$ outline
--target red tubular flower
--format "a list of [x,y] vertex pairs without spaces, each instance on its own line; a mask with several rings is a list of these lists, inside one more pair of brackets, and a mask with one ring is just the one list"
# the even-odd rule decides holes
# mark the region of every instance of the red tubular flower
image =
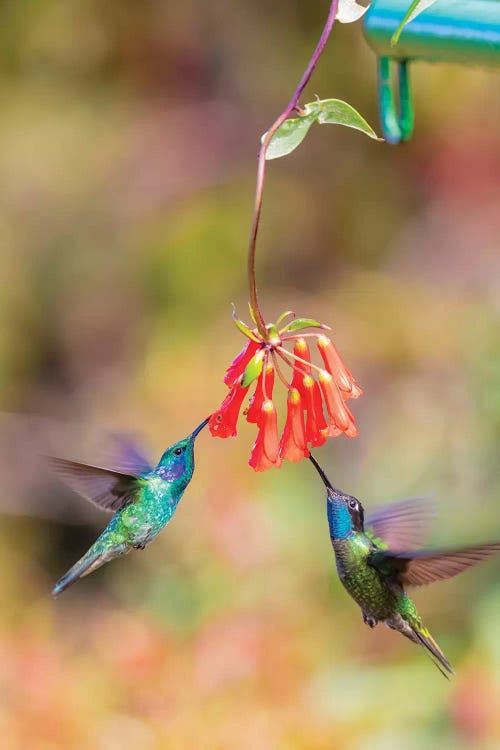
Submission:
[[332,375],[324,370],[321,370],[319,374],[319,381],[330,420],[330,425],[340,431],[345,433],[349,432],[352,438],[357,432],[353,416],[343,400],[340,390]]
[[358,436],[359,434],[359,430],[356,425],[354,421],[353,421],[352,425],[346,430],[344,432],[345,436],[349,438],[353,438]]
[[292,462],[298,462],[304,457],[309,456],[309,450],[307,449],[305,436],[304,413],[301,396],[299,390],[295,388],[291,388],[288,393],[287,406],[287,418],[283,433],[280,440],[279,453],[281,459],[286,459]]
[[262,342],[249,339],[245,346],[233,361],[227,370],[224,379],[224,383],[229,386],[232,386],[241,376],[252,358],[262,346]]
[[[327,428],[322,431],[322,433],[326,439],[330,437],[337,437],[343,434],[342,430],[336,427],[332,421],[327,427]],[[349,435],[350,437],[354,437],[354,435]]]
[[326,369],[333,377],[340,390],[346,394],[345,398],[357,398],[363,393],[362,389],[358,386],[351,372],[345,366],[338,351],[332,341],[324,335],[320,335],[317,340],[317,346],[324,363]]
[[261,411],[261,415],[259,421],[259,431],[253,447],[249,463],[256,471],[263,471],[273,466],[279,466],[281,462],[279,455],[279,446],[277,420],[277,414],[272,400],[267,400],[262,404]]
[[321,393],[317,383],[311,376],[307,375],[303,379],[303,385],[305,396],[305,407],[307,411],[307,417],[305,431],[306,439],[313,447],[317,447],[321,445],[325,442],[326,438],[322,431],[328,427],[324,416],[321,397]]
[[300,362],[295,359],[293,365],[293,372],[292,379],[290,383],[290,389],[294,388],[298,390],[301,397],[304,409],[306,408],[307,400],[306,390],[304,386],[304,377],[311,374],[312,371],[309,348],[304,338],[300,338],[294,343],[293,353],[295,357],[300,357],[301,361]]
[[[224,438],[236,435],[236,426],[242,404],[251,384],[256,382],[255,390],[245,413],[247,421],[257,425],[259,431],[251,453],[250,464],[257,472],[280,464],[284,458],[296,462],[309,455],[309,446],[316,447],[322,445],[328,438],[344,434],[348,437],[355,437],[358,433],[354,418],[345,402],[350,398],[357,398],[362,392],[351,373],[344,364],[333,342],[321,333],[296,334],[306,328],[327,328],[312,319],[298,319],[291,313],[285,313],[275,325],[263,325],[252,330],[234,316],[237,327],[249,338],[248,342],[226,371],[224,381],[230,390],[220,407],[210,418],[209,425],[212,435]],[[280,441],[278,437],[277,413],[272,400],[276,372],[288,391],[287,416]],[[313,337],[324,364],[324,370],[312,361],[310,349],[304,336]],[[280,365],[280,360],[293,370],[290,382],[285,376]],[[284,320],[291,315],[293,319],[284,325]]]
[[241,376],[240,379],[234,384],[218,410],[211,415],[209,422],[209,430],[213,436],[224,438],[236,436],[237,432],[236,427],[242,403],[248,391],[248,387],[244,388],[241,385]]
[[294,361],[293,375],[291,385],[291,387],[295,387],[300,391],[303,379],[305,375],[310,375],[312,370],[311,366],[310,351],[308,346],[304,338],[299,338],[294,345],[293,352],[296,357],[300,357],[305,362]]
[[273,364],[268,363],[259,376],[255,392],[250,401],[246,417],[247,422],[259,424],[262,406],[265,400],[272,399],[275,375]]

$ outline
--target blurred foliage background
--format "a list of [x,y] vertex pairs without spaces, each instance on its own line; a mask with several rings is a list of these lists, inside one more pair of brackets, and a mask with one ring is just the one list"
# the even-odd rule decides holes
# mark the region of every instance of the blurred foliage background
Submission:
[[[197,441],[197,472],[172,522],[152,547],[107,566],[52,602],[51,585],[86,548],[108,520],[48,475],[39,454],[52,453],[99,463],[104,458],[106,435],[118,430],[139,434],[156,456],[218,406],[225,393],[221,375],[243,341],[230,320],[232,300],[244,316],[247,298],[245,256],[253,196],[258,140],[288,99],[318,38],[328,5],[294,0],[263,2],[133,0],[3,0],[0,11],[0,128],[2,261],[0,267],[0,457],[2,469],[0,544],[0,737],[2,750],[85,750],[205,748],[209,750],[497,749],[500,742],[500,567],[497,561],[414,595],[428,625],[458,671],[448,685],[419,650],[382,626],[371,632],[337,581],[325,516],[323,489],[307,461],[257,476],[247,465],[254,428],[243,424],[237,440],[212,440],[206,431]],[[413,66],[418,124],[413,142],[399,148],[373,142],[346,128],[315,128],[294,156],[270,164],[257,262],[263,308],[270,319],[286,308],[331,322],[336,342],[366,393],[353,407],[362,435],[354,441],[339,437],[317,453],[336,485],[361,498],[367,507],[410,495],[433,495],[441,512],[431,542],[442,545],[500,538],[498,438],[500,430],[499,254],[500,90],[495,72],[420,64]],[[358,25],[336,28],[307,94],[347,99],[376,127],[375,61]]]

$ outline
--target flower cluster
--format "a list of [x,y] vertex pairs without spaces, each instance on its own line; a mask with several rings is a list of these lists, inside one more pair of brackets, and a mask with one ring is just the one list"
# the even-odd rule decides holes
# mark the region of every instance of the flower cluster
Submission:
[[[248,342],[229,367],[223,380],[230,390],[218,410],[211,415],[209,428],[213,436],[225,438],[237,435],[236,427],[242,406],[249,393],[250,386],[256,381],[256,388],[244,413],[248,422],[257,424],[258,434],[253,447],[249,463],[258,472],[274,466],[279,467],[284,459],[296,462],[309,455],[309,447],[321,446],[328,438],[344,434],[348,437],[355,437],[358,433],[354,418],[346,404],[348,398],[357,398],[362,392],[351,373],[345,366],[333,342],[323,333],[296,333],[306,328],[327,328],[316,321],[308,319],[295,319],[280,329],[277,328],[289,312],[274,325],[266,325],[266,335],[262,336],[255,327],[252,331],[240,321],[235,322],[248,338]],[[278,429],[277,412],[273,400],[274,383],[276,373],[288,391],[286,422],[280,438]],[[323,368],[312,362],[307,339],[314,341],[323,363]],[[284,377],[281,362],[293,370],[290,382]]]

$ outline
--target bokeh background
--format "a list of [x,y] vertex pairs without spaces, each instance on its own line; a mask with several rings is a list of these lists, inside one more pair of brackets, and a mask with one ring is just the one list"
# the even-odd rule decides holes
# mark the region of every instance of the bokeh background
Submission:
[[[498,749],[500,742],[500,561],[414,594],[425,620],[458,671],[448,685],[419,650],[382,626],[371,632],[337,581],[325,517],[324,490],[307,462],[256,475],[247,465],[254,429],[244,423],[236,440],[197,439],[197,472],[170,526],[147,551],[121,559],[83,580],[54,602],[49,595],[53,583],[93,540],[107,519],[47,474],[39,454],[48,453],[103,463],[109,432],[123,431],[140,436],[155,457],[217,407],[225,392],[221,375],[243,341],[230,320],[232,301],[244,317],[247,297],[245,256],[253,196],[258,140],[291,95],[319,34],[329,4],[300,0],[250,1],[4,0],[0,10],[0,128],[2,261],[0,265],[0,463],[2,475],[0,534],[0,743],[3,750],[157,750],[336,750]],[[361,498],[367,507],[410,495],[432,495],[440,509],[431,540],[436,546],[500,538],[500,395],[499,256],[500,92],[497,73],[463,67],[414,65],[417,128],[412,142],[399,148],[375,142],[349,129],[315,127],[297,153],[270,165],[257,264],[263,307],[270,320],[285,308],[328,321],[348,365],[366,391],[353,407],[361,432],[357,440],[333,440],[317,454],[336,485]],[[376,127],[375,61],[358,25],[336,28],[307,94],[346,99]]]

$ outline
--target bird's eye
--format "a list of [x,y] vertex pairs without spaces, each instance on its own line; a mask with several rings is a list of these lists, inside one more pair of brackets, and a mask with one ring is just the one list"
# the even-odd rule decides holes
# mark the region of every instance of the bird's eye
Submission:
[[174,450],[174,455],[179,456],[185,451],[185,447],[179,447]]
[[353,510],[357,508],[357,501],[354,499],[350,499],[348,503],[349,507],[349,508],[353,509]]

